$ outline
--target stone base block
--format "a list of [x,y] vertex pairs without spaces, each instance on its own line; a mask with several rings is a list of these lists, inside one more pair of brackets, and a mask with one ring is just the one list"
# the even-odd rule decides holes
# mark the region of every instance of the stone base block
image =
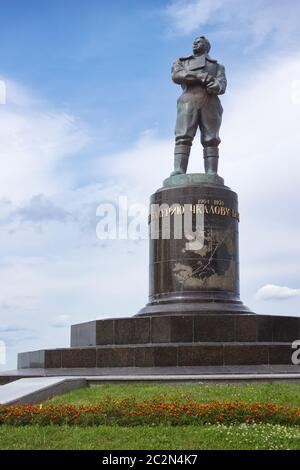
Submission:
[[219,314],[185,315],[138,317],[97,320],[81,324],[73,325],[71,329],[71,347],[110,345],[115,345],[175,343],[224,342],[291,342],[300,338],[300,318],[294,317],[248,314]]

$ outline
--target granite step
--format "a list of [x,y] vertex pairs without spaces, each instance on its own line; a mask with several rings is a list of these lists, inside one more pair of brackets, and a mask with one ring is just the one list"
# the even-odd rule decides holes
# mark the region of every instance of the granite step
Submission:
[[109,345],[92,347],[53,349],[20,353],[18,357],[18,369],[35,368],[45,369],[76,368],[145,367],[169,367],[202,366],[249,365],[257,365],[292,364],[292,355],[294,351],[290,342],[202,342],[194,343],[189,342],[185,343],[172,343]]

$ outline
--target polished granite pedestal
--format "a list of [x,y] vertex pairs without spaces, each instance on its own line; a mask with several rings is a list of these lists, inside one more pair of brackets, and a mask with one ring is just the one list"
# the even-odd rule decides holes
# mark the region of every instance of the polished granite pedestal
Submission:
[[[150,282],[149,303],[136,315],[129,318],[112,318],[92,321],[71,326],[71,347],[28,352],[19,354],[18,369],[59,370],[121,368],[135,370],[171,367],[175,368],[202,367],[255,366],[292,365],[292,342],[300,338],[300,318],[293,317],[258,315],[250,311],[242,302],[239,295],[238,202],[236,193],[224,185],[223,179],[216,175],[191,174],[172,177],[165,180],[164,186],[152,195],[149,220],[150,233],[156,235],[150,237]],[[184,223],[185,214],[190,215],[191,229],[186,238],[174,236],[176,223]],[[164,237],[169,228],[171,237]],[[200,237],[195,236],[200,226]],[[170,225],[164,223],[168,220]]]
[[237,194],[225,185],[223,179],[217,175],[197,174],[172,176],[164,181],[164,186],[152,195],[150,201],[149,232],[150,259],[149,268],[149,302],[137,315],[201,313],[247,313],[251,311],[240,301],[239,276],[239,215]]

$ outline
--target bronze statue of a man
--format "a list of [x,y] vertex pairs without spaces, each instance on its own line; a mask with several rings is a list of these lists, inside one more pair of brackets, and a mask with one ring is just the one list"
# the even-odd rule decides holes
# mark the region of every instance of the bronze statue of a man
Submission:
[[227,84],[224,66],[218,63],[208,55],[211,46],[209,42],[203,35],[196,38],[193,44],[193,55],[179,58],[173,65],[172,70],[172,78],[175,83],[182,86],[183,92],[178,101],[176,129],[175,130],[175,146],[174,169],[171,175],[176,175],[186,173],[191,146],[198,127],[200,128],[201,136],[201,142],[204,148],[204,165],[206,173],[217,174],[219,151],[218,147],[220,142],[219,131],[221,125],[223,108],[217,95],[225,94]]

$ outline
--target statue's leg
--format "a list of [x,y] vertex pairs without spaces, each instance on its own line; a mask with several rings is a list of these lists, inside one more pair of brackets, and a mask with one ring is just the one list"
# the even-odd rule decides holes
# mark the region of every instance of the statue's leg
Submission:
[[217,174],[218,166],[219,151],[218,147],[221,141],[219,135],[219,131],[222,120],[222,114],[223,110],[220,102],[217,96],[212,96],[201,110],[200,116],[200,120],[201,142],[203,146],[205,173]]
[[186,173],[192,143],[198,127],[199,119],[199,110],[195,102],[191,99],[187,99],[183,94],[178,100],[177,109],[177,117],[175,133],[174,169],[170,176]]

